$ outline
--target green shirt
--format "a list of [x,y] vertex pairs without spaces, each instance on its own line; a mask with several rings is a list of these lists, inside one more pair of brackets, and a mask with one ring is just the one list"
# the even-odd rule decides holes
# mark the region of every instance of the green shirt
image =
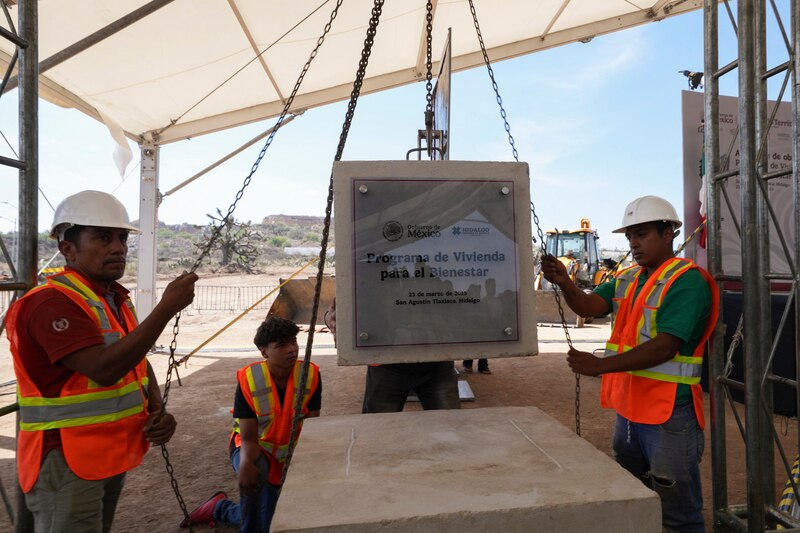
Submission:
[[[706,323],[711,311],[711,292],[704,278],[697,269],[690,269],[677,278],[666,293],[656,316],[656,328],[658,333],[668,333],[684,341],[679,350],[680,355],[692,356],[705,331]],[[597,286],[593,292],[602,297],[611,309],[615,289],[616,279]],[[690,385],[678,384],[676,399],[679,402],[691,396]],[[634,298],[638,295],[647,280],[645,272],[639,276]]]

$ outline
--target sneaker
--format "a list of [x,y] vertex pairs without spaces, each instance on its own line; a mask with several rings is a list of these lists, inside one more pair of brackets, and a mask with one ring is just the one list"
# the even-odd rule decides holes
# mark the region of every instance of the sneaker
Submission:
[[466,373],[473,373],[473,368],[470,366],[463,366],[463,371]]
[[217,502],[228,497],[224,491],[218,491],[213,495],[204,503],[189,513],[188,518],[184,518],[179,525],[182,528],[187,528],[191,525],[202,524],[209,524],[210,527],[214,527],[215,523],[213,515]]
[[484,374],[492,374],[492,371],[487,367],[485,368],[483,368],[479,369],[479,373]]

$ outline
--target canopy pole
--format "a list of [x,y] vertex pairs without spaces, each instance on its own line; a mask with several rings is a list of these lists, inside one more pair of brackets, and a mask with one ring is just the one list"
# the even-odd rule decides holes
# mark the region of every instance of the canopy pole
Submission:
[[142,140],[140,147],[141,158],[140,183],[139,228],[141,232],[138,239],[137,282],[137,296],[136,301],[137,313],[140,321],[147,317],[156,305],[156,268],[157,262],[156,249],[158,209],[159,154],[160,148],[151,137]]

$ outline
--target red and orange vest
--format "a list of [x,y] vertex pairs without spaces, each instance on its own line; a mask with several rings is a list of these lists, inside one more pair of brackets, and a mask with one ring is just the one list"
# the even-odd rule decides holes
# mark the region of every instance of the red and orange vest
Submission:
[[[9,309],[7,320],[8,332],[17,380],[20,426],[17,448],[17,463],[20,486],[25,493],[29,492],[37,481],[42,460],[43,431],[59,428],[65,460],[72,471],[82,479],[95,480],[107,478],[127,471],[138,466],[149,447],[142,430],[147,417],[147,363],[145,358],[114,385],[102,387],[83,374],[74,373],[62,388],[58,397],[44,397],[25,371],[22,361],[24,354],[19,353],[15,331],[20,302],[35,292],[45,290],[56,290],[70,298],[94,320],[107,346],[125,337],[125,331],[109,308],[105,300],[92,291],[87,281],[75,271],[69,271],[49,277],[46,283],[31,290]],[[132,304],[129,299],[120,310],[129,328],[135,327],[138,321]]]
[[649,424],[660,424],[666,422],[672,414],[678,383],[690,385],[696,414],[700,428],[704,429],[704,420],[700,382],[705,344],[711,335],[718,319],[720,295],[716,284],[708,273],[688,259],[671,258],[660,266],[647,280],[636,298],[633,298],[643,269],[638,266],[631,267],[620,272],[617,276],[612,308],[612,335],[606,344],[605,357],[614,356],[627,351],[655,337],[658,333],[656,321],[659,308],[671,286],[680,276],[691,269],[698,269],[711,290],[711,308],[702,337],[698,343],[692,356],[676,355],[671,359],[652,368],[641,370],[606,374],[602,375],[601,406],[615,409],[620,415],[633,422]]
[[[295,444],[302,429],[302,417],[294,439],[290,439],[294,405],[295,394],[300,388],[302,361],[297,361],[287,383],[282,406],[266,361],[253,363],[237,371],[237,379],[243,395],[257,416],[259,436],[259,444],[269,460],[269,468],[268,483],[278,486],[281,484],[282,470],[288,454],[290,440]],[[309,363],[308,374],[304,384],[303,399],[301,410],[303,418],[308,412],[308,403],[316,390],[319,382],[319,367],[313,363]],[[235,419],[232,437],[236,446],[241,446],[238,419]]]

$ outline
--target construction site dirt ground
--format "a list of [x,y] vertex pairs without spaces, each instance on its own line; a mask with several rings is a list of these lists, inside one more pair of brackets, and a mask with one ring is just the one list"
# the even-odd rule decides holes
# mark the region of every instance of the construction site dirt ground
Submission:
[[[237,369],[259,358],[259,354],[251,348],[254,331],[264,316],[264,311],[248,315],[234,324],[179,369],[181,385],[174,374],[167,405],[178,421],[177,432],[167,447],[181,493],[190,511],[219,489],[237,496],[237,481],[228,459],[227,447],[231,425],[231,410]],[[540,355],[490,360],[492,375],[474,373],[462,376],[471,386],[476,400],[462,403],[462,408],[473,409],[494,406],[535,406],[569,428],[575,428],[575,378],[565,363],[566,344],[561,328],[540,326],[538,330]],[[179,532],[178,524],[182,517],[160,450],[150,450],[141,466],[129,473],[116,516],[114,531],[127,532]],[[322,417],[361,413],[365,367],[338,367],[332,337],[326,330],[314,334],[313,361],[320,366],[323,379]],[[599,408],[600,378],[581,377],[580,420],[582,437],[608,455],[615,413]],[[177,341],[179,353],[197,346],[236,317],[236,312],[183,312]],[[744,446],[729,408],[726,420],[728,463],[729,504],[746,503],[746,478]],[[0,478],[11,502],[15,505],[14,415],[0,417]],[[601,347],[609,332],[608,320],[598,320],[579,329],[569,328],[577,349],[588,351]],[[14,403],[13,371],[7,340],[4,335],[0,341],[0,384],[0,406]],[[710,531],[711,515],[710,423],[706,426],[706,449],[702,466],[706,523]],[[794,450],[794,424],[776,416],[774,423],[789,454]],[[228,284],[275,284],[277,277],[229,276],[214,281]],[[157,352],[149,357],[162,386],[166,375],[168,355]],[[786,477],[776,454],[776,495],[782,490]],[[0,510],[0,531],[9,531],[13,528],[5,510]],[[304,354],[307,333],[299,335],[301,358]],[[168,347],[172,335],[166,332],[157,342]],[[419,410],[419,404],[408,403],[405,410]],[[708,399],[706,395],[706,416],[708,420]],[[222,532],[234,528],[217,527]]]

